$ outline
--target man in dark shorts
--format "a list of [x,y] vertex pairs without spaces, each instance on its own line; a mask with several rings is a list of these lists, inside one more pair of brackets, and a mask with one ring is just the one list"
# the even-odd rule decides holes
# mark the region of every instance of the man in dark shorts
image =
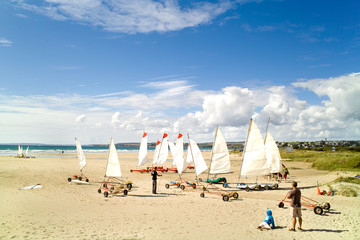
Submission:
[[302,225],[301,203],[301,192],[297,187],[297,182],[293,181],[292,184],[292,188],[293,188],[288,194],[288,199],[291,199],[292,215],[292,228],[288,229],[291,231],[295,231],[296,222],[296,218],[298,218],[299,225],[298,229],[301,230],[303,229],[301,227]]
[[152,187],[152,193],[155,194],[156,194],[157,184],[157,176],[161,176],[162,175],[158,175],[157,170],[156,172],[157,168],[156,166],[153,171],[151,173],[153,182]]

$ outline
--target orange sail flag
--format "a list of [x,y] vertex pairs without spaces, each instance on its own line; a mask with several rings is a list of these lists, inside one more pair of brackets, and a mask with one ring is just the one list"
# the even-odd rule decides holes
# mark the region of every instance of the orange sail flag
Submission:
[[147,136],[147,133],[145,132],[144,131],[143,138]]
[[166,133],[164,133],[163,138],[169,137],[168,136],[168,134]]
[[184,136],[180,133],[179,132],[178,139]]
[[162,142],[159,141],[158,140],[156,145],[158,145]]

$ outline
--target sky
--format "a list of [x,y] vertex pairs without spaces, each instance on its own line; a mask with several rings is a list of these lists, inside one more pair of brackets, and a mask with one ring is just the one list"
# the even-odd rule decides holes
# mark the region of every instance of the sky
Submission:
[[227,141],[242,141],[246,139],[249,122],[251,117],[264,135],[269,117],[268,130],[277,141],[360,140],[360,0],[339,1],[331,0],[232,0],[210,1],[146,0],[5,0],[0,2],[0,143],[28,143],[73,144],[76,136],[82,144],[108,143],[113,136],[115,142],[140,142],[143,130],[148,133],[149,141],[161,140],[162,134],[167,131],[170,141],[175,141],[178,133],[188,134],[196,142],[213,142],[215,129],[218,125]]

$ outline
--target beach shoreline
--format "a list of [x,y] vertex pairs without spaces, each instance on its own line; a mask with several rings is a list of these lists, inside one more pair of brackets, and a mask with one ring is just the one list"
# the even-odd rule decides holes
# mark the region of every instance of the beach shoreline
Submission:
[[[130,169],[137,169],[137,152],[118,153],[123,179],[133,181],[134,187],[127,196],[120,195],[107,198],[97,192],[104,177],[107,153],[87,153],[87,165],[82,172],[91,180],[89,185],[68,184],[67,179],[80,171],[75,154],[58,155],[33,158],[16,158],[12,156],[0,156],[1,173],[0,178],[0,214],[1,220],[0,239],[152,239],[256,239],[260,238],[271,239],[360,239],[360,197],[326,196],[317,195],[316,182],[324,183],[332,181],[338,177],[349,175],[349,173],[320,171],[311,168],[309,163],[301,162],[284,162],[291,172],[288,181],[280,183],[279,190],[257,191],[246,192],[238,189],[239,199],[224,202],[219,195],[205,193],[205,198],[200,198],[200,190],[172,188],[166,189],[164,185],[179,176],[174,172],[164,172],[158,181],[158,195],[151,194],[151,177],[149,173],[130,172]],[[288,232],[291,222],[288,203],[284,208],[278,208],[278,203],[283,199],[290,187],[292,179],[298,181],[302,194],[319,201],[331,201],[331,211],[320,216],[315,214],[311,209],[303,209],[304,231]],[[254,228],[265,218],[267,209],[272,210],[277,228],[269,231],[260,231]],[[235,183],[239,176],[241,161],[239,156],[231,155],[231,165],[232,173],[224,175],[230,183]],[[42,184],[42,189],[20,190],[20,188],[34,184]],[[195,176],[194,171],[189,169],[183,174],[184,178],[193,180]],[[208,165],[211,152],[202,152]],[[170,158],[163,166],[172,167]],[[240,181],[255,181],[255,179],[247,178]],[[208,173],[204,173],[199,176],[206,179]],[[259,183],[268,181],[258,178]],[[152,158],[151,152],[148,159]]]

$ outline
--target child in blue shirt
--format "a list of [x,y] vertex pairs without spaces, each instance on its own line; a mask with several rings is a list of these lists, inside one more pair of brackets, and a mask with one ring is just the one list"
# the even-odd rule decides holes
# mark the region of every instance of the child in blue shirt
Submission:
[[266,229],[268,230],[273,229],[275,228],[275,224],[274,219],[272,215],[272,211],[271,210],[267,210],[267,215],[264,221],[262,223],[261,222],[257,228],[263,230],[261,229]]

